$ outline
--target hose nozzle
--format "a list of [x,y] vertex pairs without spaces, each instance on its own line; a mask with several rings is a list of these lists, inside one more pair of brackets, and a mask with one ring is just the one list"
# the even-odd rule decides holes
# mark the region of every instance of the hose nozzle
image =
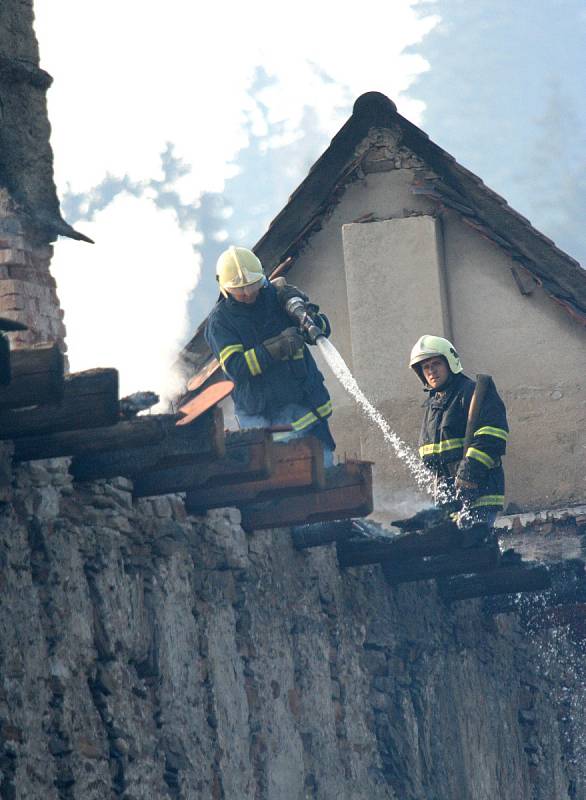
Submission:
[[285,312],[298,324],[301,329],[307,336],[313,345],[319,337],[324,335],[322,330],[315,324],[315,322],[307,310],[306,303],[301,297],[292,297],[285,303]]

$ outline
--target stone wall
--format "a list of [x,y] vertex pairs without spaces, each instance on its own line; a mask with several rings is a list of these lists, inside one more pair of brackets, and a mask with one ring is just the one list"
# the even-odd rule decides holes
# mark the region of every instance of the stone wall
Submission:
[[525,634],[512,615],[491,616],[476,600],[449,607],[438,601],[433,584],[389,588],[377,567],[339,571],[333,546],[296,553],[286,529],[245,535],[235,510],[216,511],[199,518],[188,518],[178,496],[133,502],[127,480],[73,485],[59,460],[21,466],[16,476],[13,505],[4,505],[0,520],[0,797],[33,800],[185,798],[191,800],[399,799],[404,800],[567,800],[586,797],[584,770],[584,688],[579,674],[558,664],[576,665],[575,643],[557,640],[552,632]]

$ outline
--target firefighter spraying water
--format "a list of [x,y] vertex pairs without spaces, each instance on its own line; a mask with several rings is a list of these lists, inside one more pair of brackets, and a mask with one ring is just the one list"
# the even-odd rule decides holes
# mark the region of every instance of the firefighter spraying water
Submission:
[[276,434],[281,438],[291,438],[311,432],[325,443],[327,465],[331,465],[335,444],[326,421],[332,412],[332,402],[308,346],[316,346],[335,376],[373,423],[377,425],[394,454],[406,464],[419,488],[433,496],[435,503],[465,528],[481,521],[491,524],[502,501],[504,482],[500,460],[508,432],[504,408],[493,383],[475,383],[462,374],[460,359],[451,343],[440,337],[422,336],[411,353],[410,364],[429,392],[418,455],[398,436],[360,388],[343,359],[329,339],[330,322],[304,292],[280,277],[268,282],[258,258],[247,248],[230,247],[218,259],[217,278],[226,301],[217,305],[209,319],[205,337],[227,376],[235,382],[234,399],[237,418],[241,427],[291,426],[291,432]]
[[326,467],[332,464],[335,445],[328,423],[332,410],[332,403],[323,378],[308,347],[320,338],[329,336],[331,328],[327,317],[298,289],[278,280],[272,283],[266,278],[260,261],[253,252],[245,248],[232,246],[222,253],[217,262],[216,275],[224,301],[217,304],[209,317],[205,332],[206,340],[225,373],[235,383],[233,395],[236,419],[242,428],[273,428],[286,426],[289,430],[275,433],[273,438],[283,440],[302,437],[309,432],[323,442]]

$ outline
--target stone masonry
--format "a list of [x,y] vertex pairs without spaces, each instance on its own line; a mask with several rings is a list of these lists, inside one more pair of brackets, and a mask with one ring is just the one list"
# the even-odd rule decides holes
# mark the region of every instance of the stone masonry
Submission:
[[193,800],[362,800],[553,800],[585,798],[584,685],[578,666],[581,645],[550,631],[521,631],[515,614],[492,616],[475,600],[448,607],[439,600],[432,583],[390,588],[378,567],[339,570],[333,546],[300,553],[293,550],[288,530],[244,534],[237,510],[210,511],[206,517],[187,517],[180,496],[133,502],[128,480],[73,485],[61,462],[45,461],[20,467],[15,478],[13,505],[4,505],[0,518],[0,797],[24,800],[80,800],[178,798]]
[[0,188],[0,316],[27,324],[29,330],[10,334],[12,347],[27,346],[46,341],[56,341],[65,351],[65,330],[54,279],[50,273],[49,267],[53,249],[50,244],[34,244],[23,223],[17,207],[5,190]]

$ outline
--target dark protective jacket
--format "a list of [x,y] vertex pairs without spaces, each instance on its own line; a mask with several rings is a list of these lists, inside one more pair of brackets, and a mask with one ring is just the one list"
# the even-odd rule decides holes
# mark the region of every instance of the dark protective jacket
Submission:
[[[277,335],[294,324],[292,320],[282,309],[278,301],[276,289],[268,282],[260,291],[255,304],[239,303],[230,296],[216,305],[209,316],[205,331],[205,338],[225,373],[236,384],[233,395],[237,413],[258,414],[270,417],[280,409],[291,403],[303,404],[313,410],[292,423],[294,430],[302,430],[316,423],[318,418],[325,419],[332,414],[332,404],[321,374],[307,346],[303,346],[293,358],[285,361],[274,360],[261,342]],[[330,325],[325,315],[316,312],[315,317],[327,337],[330,333]]]
[[477,483],[479,488],[472,497],[470,505],[474,508],[501,509],[504,504],[504,472],[501,459],[505,452],[508,435],[508,427],[505,407],[492,381],[485,397],[480,413],[479,420],[466,453],[462,452],[470,403],[476,383],[462,373],[452,376],[445,390],[431,390],[424,405],[425,409],[419,443],[419,453],[426,465],[440,477],[450,480],[457,476],[466,481]]

